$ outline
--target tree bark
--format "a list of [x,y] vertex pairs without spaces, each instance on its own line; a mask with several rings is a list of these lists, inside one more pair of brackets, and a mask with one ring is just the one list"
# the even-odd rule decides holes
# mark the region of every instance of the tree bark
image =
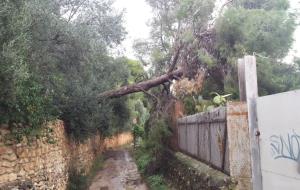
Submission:
[[167,73],[152,79],[144,81],[134,84],[121,87],[118,89],[107,91],[102,93],[98,95],[98,99],[100,100],[104,98],[116,98],[133,93],[138,92],[144,92],[150,89],[151,88],[155,87],[164,83],[172,80],[177,79],[183,75],[183,69],[181,68],[178,69],[173,71],[169,73]]

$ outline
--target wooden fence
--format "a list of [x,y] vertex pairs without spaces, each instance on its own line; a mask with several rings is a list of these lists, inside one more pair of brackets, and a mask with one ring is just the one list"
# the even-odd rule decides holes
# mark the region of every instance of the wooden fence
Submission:
[[208,112],[204,112],[178,119],[177,121],[178,131],[178,142],[180,150],[185,153],[201,161],[206,163],[211,166],[225,173],[229,174],[229,157],[227,133],[226,108],[225,107],[221,107]]

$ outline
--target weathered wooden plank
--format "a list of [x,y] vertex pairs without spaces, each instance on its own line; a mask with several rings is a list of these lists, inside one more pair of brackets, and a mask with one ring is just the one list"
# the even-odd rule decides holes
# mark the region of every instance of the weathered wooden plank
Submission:
[[188,118],[187,122],[191,122],[195,123],[195,124],[187,126],[187,152],[192,155],[195,156],[197,156],[198,149],[197,144],[197,131],[198,131],[197,127],[197,123],[196,123],[197,119],[197,115],[193,115]]
[[[228,137],[227,135],[226,141],[227,141],[226,143],[225,158],[224,169],[225,173],[230,174],[230,167],[229,152],[230,151],[229,148],[228,141]],[[225,134],[226,136],[227,134],[227,133]]]
[[240,101],[246,101],[246,94],[245,77],[245,66],[244,59],[238,59],[238,73],[239,89],[239,93]]
[[[225,135],[224,136],[226,126],[225,122],[220,122],[222,123],[214,123],[210,124],[210,128],[211,146],[211,154],[210,163],[214,166],[218,168],[222,169],[223,163],[223,158],[225,154],[226,148],[225,150],[225,145],[224,141]],[[210,117],[216,119],[221,119],[226,117],[226,112],[225,108],[221,107],[221,108],[214,110],[210,112]]]
[[225,137],[227,137],[225,127],[226,129],[226,110],[224,107],[220,107],[209,112],[204,112],[178,119],[179,133],[179,142],[181,150],[202,160],[221,170],[226,170],[227,168],[227,173],[229,173],[228,154],[226,151],[226,147],[227,142]]
[[250,139],[251,157],[252,175],[253,189],[256,190],[262,190],[262,180],[260,160],[259,139],[260,138],[256,135],[258,131],[257,116],[257,111],[256,100],[258,97],[257,76],[256,65],[256,61],[255,56],[246,56],[244,57],[245,67],[245,80],[246,96],[248,108],[248,117],[249,129]]
[[[211,161],[210,160],[210,150],[209,133],[209,123],[203,123],[201,124],[199,124],[199,132],[198,137],[199,135],[199,145],[198,143],[199,149],[198,158],[207,162]],[[200,123],[203,121],[205,121],[209,120],[209,113],[207,112],[205,113],[203,113],[199,114],[198,121]]]
[[178,125],[179,131],[179,146],[181,150],[186,150],[186,126],[184,125]]

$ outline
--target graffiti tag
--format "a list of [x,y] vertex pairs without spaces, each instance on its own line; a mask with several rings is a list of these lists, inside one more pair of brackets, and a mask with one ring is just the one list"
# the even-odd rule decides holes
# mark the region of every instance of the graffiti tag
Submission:
[[272,135],[270,138],[271,152],[272,156],[274,159],[278,159],[282,158],[285,159],[289,159],[298,162],[300,157],[300,135],[298,135],[293,129],[293,132],[292,133],[288,133],[285,137],[281,135]]

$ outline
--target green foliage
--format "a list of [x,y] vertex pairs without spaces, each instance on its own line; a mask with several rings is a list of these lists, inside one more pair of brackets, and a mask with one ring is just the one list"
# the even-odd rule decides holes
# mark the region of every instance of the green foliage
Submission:
[[152,125],[149,128],[147,140],[145,142],[145,148],[149,150],[154,154],[159,154],[164,150],[167,137],[168,137],[171,135],[168,124],[167,119],[163,118],[158,118],[150,124]]
[[210,94],[215,95],[213,99],[212,100],[213,103],[217,106],[225,106],[227,102],[227,99],[226,98],[230,96],[231,96],[231,94],[221,95],[215,92],[214,92]]
[[[48,127],[40,128],[35,128],[23,126],[22,124],[21,124],[16,125],[15,123],[13,127],[11,127],[11,132],[5,136],[5,143],[9,145],[13,145],[13,144],[22,142],[24,139],[25,141],[24,142],[27,142],[28,145],[31,145],[32,142],[37,139],[41,139],[44,138],[48,144],[55,144],[56,142],[56,140],[54,138],[53,129]],[[24,138],[24,137],[26,137],[26,141]]]
[[143,127],[139,125],[135,124],[133,127],[132,132],[135,138],[136,137],[143,137],[145,132]]
[[[140,42],[138,47],[145,51],[137,51],[143,57],[151,56],[149,61],[153,67],[153,75],[159,74],[168,69],[171,58],[179,44],[184,44],[187,48],[182,50],[181,56],[189,55],[194,59],[179,60],[178,66],[182,62],[187,63],[191,70],[195,70],[192,64],[197,64],[197,67],[206,72],[206,75],[202,92],[203,98],[210,99],[210,92],[216,92],[220,94],[232,94],[232,99],[238,99],[239,95],[238,91],[236,63],[238,58],[240,58],[247,54],[252,55],[253,53],[262,55],[277,61],[263,61],[258,60],[259,84],[259,94],[266,94],[294,89],[300,84],[298,79],[292,84],[292,80],[296,78],[294,74],[297,70],[297,67],[291,67],[287,69],[281,64],[276,64],[286,56],[290,49],[293,42],[293,34],[296,26],[297,14],[290,9],[288,0],[241,0],[233,1],[227,5],[219,15],[213,14],[215,4],[220,4],[212,0],[186,0],[182,1],[168,0],[164,1],[156,0],[147,0],[157,16],[152,20],[152,31],[151,35],[152,39],[150,42]],[[206,32],[209,27],[212,32],[206,40],[197,36]],[[212,16],[217,16],[216,21],[214,25],[210,25],[213,19]],[[290,82],[287,78],[290,75],[294,76]],[[277,73],[280,69],[283,73],[284,77]],[[189,104],[193,103],[193,99],[189,99]],[[282,85],[287,85],[285,89]],[[260,65],[263,62],[264,66]]]
[[88,174],[86,174],[82,171],[78,171],[76,168],[71,166],[69,170],[69,179],[67,187],[68,190],[84,190],[88,189],[88,188],[98,171],[102,169],[104,164],[104,159],[103,155],[98,155],[94,161],[92,165],[91,169]]
[[297,71],[297,67],[296,63],[291,65],[282,63],[263,58],[258,58],[257,60],[258,82],[259,94],[260,96],[284,92],[291,90],[299,89],[300,87],[300,78],[299,71]]
[[239,6],[248,9],[262,9],[269,10],[273,9],[278,10],[287,10],[289,7],[289,1],[287,0],[271,0],[273,1],[267,0],[240,0],[233,3],[237,6]]
[[217,29],[217,41],[218,47],[222,56],[241,56],[244,54],[251,54],[254,52],[258,52],[269,56],[273,58],[281,58],[286,55],[293,41],[292,35],[295,28],[295,22],[293,17],[284,11],[274,10],[266,11],[262,9],[231,8],[225,12],[225,14],[218,20]]
[[141,151],[137,153],[137,164],[138,168],[141,173],[145,174],[146,172],[147,167],[149,167],[149,165],[152,160],[152,155],[148,153],[145,151]]
[[214,108],[221,106],[225,106],[227,102],[227,98],[231,96],[231,94],[223,95],[221,95],[215,92],[210,93],[210,95],[213,96],[211,100],[209,100],[203,99],[203,97],[199,95],[198,98],[195,98],[195,96],[187,96],[183,97],[184,109],[187,115],[192,115],[196,113],[208,111],[212,110]]
[[135,156],[137,165],[140,172],[145,176],[146,176],[146,180],[150,188],[154,190],[164,190],[168,189],[168,188],[163,179],[162,175],[158,174],[163,171],[161,169],[163,165],[163,157],[166,146],[166,139],[170,134],[168,127],[164,119],[158,119],[158,121],[154,122],[151,126],[148,136],[144,136],[142,145],[138,147],[135,151]]
[[27,134],[39,127],[56,116],[55,109],[51,105],[52,98],[51,95],[43,85],[37,81],[37,77],[31,72],[29,66],[30,62],[31,36],[29,32],[28,32],[31,21],[29,20],[30,12],[25,2],[18,2],[6,1],[0,3],[0,46],[1,44],[0,55],[1,62],[0,69],[0,119],[0,123],[5,123],[13,126],[17,123],[27,124],[30,129],[22,130]]
[[[170,64],[170,59],[172,55],[174,48],[177,44],[180,41],[186,44],[192,44],[197,41],[194,35],[202,32],[206,30],[211,18],[214,8],[215,0],[183,0],[179,1],[175,0],[147,0],[149,4],[153,9],[153,11],[157,16],[153,18],[151,24],[152,28],[151,35],[151,40],[147,42],[139,42],[137,46],[139,48],[137,52],[141,55],[141,59],[147,63],[151,63],[153,74],[161,74],[167,69]],[[189,51],[194,51],[205,64],[209,65],[213,64],[213,59],[203,51],[196,48],[190,48]],[[147,60],[143,59],[146,53],[150,58]]]
[[127,60],[128,67],[130,71],[130,76],[128,80],[129,84],[131,84],[137,82],[138,82],[145,79],[146,78],[147,78],[146,72],[145,72],[143,67],[139,61],[131,60]]
[[200,49],[198,53],[198,58],[201,63],[203,63],[209,67],[209,68],[215,65],[216,61],[214,58],[204,51]]
[[162,175],[153,175],[148,177],[147,178],[147,182],[152,190],[167,190],[169,189],[166,184],[164,180]]
[[147,176],[159,172],[160,169],[163,163],[162,162],[163,153],[164,153],[166,147],[165,147],[167,139],[167,138],[170,134],[170,132],[168,128],[167,120],[164,118],[159,118],[161,117],[151,120],[153,121],[148,121],[149,129],[148,133],[144,137],[141,146],[138,147],[135,152],[135,156],[137,161],[137,164],[139,169],[143,174]]
[[[233,99],[238,99],[238,83],[236,62],[238,58],[242,57],[246,54],[259,54],[257,58],[259,95],[265,95],[291,90],[296,88],[300,85],[298,78],[295,74],[297,71],[296,67],[286,65],[279,62],[286,56],[293,42],[293,35],[296,25],[295,21],[296,17],[294,13],[287,11],[290,3],[286,0],[276,0],[272,1],[264,0],[260,1],[254,0],[241,0],[233,2],[233,6],[231,6],[217,19],[216,26],[216,56],[218,64],[208,69],[209,77],[204,81],[203,96],[207,98],[210,92],[214,91],[220,94],[232,94]],[[261,59],[260,54],[270,59]],[[292,76],[289,81],[289,76]]]
[[46,122],[59,118],[64,120],[67,125],[69,134],[77,139],[83,139],[93,134],[97,131],[101,131],[103,135],[109,135],[128,127],[127,122],[130,118],[130,113],[126,99],[104,101],[100,104],[96,97],[103,91],[128,83],[130,75],[127,60],[121,58],[117,59],[111,58],[108,49],[117,45],[124,37],[125,33],[122,24],[122,14],[116,13],[112,8],[112,2],[108,0],[97,1],[93,0],[82,1],[78,0],[71,1],[59,0],[23,0],[19,1],[1,1],[0,6],[0,88],[0,123],[6,123],[13,127],[17,124],[21,123],[28,128],[17,131],[18,136],[22,134],[28,135],[36,132],[38,128],[42,128]]

